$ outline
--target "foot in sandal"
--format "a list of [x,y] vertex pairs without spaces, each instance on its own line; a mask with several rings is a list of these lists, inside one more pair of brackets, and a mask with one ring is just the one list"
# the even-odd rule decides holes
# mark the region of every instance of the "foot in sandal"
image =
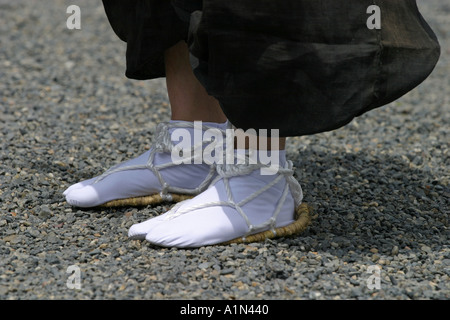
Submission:
[[280,150],[280,166],[278,172],[273,175],[261,175],[261,165],[244,164],[224,165],[217,165],[218,174],[209,188],[193,198],[178,203],[169,211],[162,215],[132,226],[129,231],[129,238],[134,239],[145,239],[151,243],[159,246],[184,248],[220,244],[238,238],[250,237],[268,231],[274,234],[280,229],[295,223],[295,210],[301,204],[303,196],[300,185],[293,176],[292,162],[285,160],[285,152]]
[[172,195],[182,194],[195,195],[206,189],[215,175],[214,166],[203,163],[198,164],[185,162],[180,164],[173,163],[171,152],[175,143],[171,138],[173,130],[182,128],[188,130],[190,134],[194,136],[194,130],[206,130],[212,128],[217,128],[224,132],[228,123],[221,124],[204,122],[201,128],[194,127],[193,122],[177,121],[159,124],[155,136],[155,141],[150,150],[135,158],[113,167],[100,176],[74,184],[65,190],[64,194],[68,203],[74,206],[87,208],[103,205],[114,205],[120,203],[120,205],[132,205],[138,198],[156,195],[160,195],[161,200],[172,200]]

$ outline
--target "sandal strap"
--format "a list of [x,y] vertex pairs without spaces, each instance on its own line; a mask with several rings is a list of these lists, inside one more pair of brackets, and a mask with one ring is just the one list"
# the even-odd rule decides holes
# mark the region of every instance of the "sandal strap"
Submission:
[[[213,201],[201,204],[188,206],[181,208],[189,199],[178,203],[166,214],[166,219],[169,220],[192,211],[216,206],[228,206],[234,208],[242,217],[246,222],[248,229],[247,233],[242,237],[244,238],[256,231],[269,228],[275,235],[276,220],[290,191],[293,197],[296,208],[302,203],[303,195],[302,189],[299,183],[294,177],[293,161],[287,160],[285,166],[278,169],[278,176],[269,183],[242,200],[236,203],[229,183],[229,179],[236,176],[240,176],[248,174],[260,168],[268,167],[267,165],[259,164],[220,164],[216,165],[216,170],[218,175],[211,184],[212,185],[218,181],[223,180],[227,197],[227,201]],[[266,191],[279,182],[283,177],[285,180],[285,185],[271,218],[259,225],[253,225],[248,217],[242,208],[243,205],[253,200],[261,194]]]
[[[157,153],[171,153],[174,149],[174,145],[171,139],[171,129],[182,128],[189,128],[206,130],[211,129],[221,133],[223,137],[226,137],[226,132],[222,129],[197,122],[164,122],[158,124],[155,131],[154,138],[151,148],[148,160],[145,164],[141,165],[125,166],[119,167],[120,165],[113,167],[105,172],[96,179],[94,183],[98,182],[110,175],[119,172],[133,170],[138,170],[147,169],[152,171],[158,179],[161,185],[161,190],[160,195],[164,200],[171,201],[172,197],[170,193],[187,194],[198,194],[207,188],[213,178],[216,174],[215,164],[210,164],[210,170],[208,174],[205,178],[196,188],[190,189],[170,186],[164,179],[159,170],[179,165],[171,162],[158,165],[154,165],[154,158]],[[184,158],[184,161],[194,161],[191,163],[203,163],[201,158],[198,158],[198,155],[202,155],[202,152],[197,152],[200,147],[202,151],[204,144],[213,144],[213,148],[217,142],[204,141],[200,143],[194,144],[191,148],[190,157]]]

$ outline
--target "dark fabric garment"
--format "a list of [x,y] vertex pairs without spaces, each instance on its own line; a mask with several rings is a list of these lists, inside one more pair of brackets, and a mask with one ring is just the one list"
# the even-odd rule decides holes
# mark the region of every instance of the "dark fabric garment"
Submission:
[[103,0],[105,11],[112,28],[119,38],[127,43],[126,58],[126,67],[125,76],[131,79],[144,80],[165,77],[164,56],[164,51],[178,42],[182,40],[187,41],[190,19],[190,13],[202,9],[202,0],[175,0],[171,1],[165,0]]
[[[164,76],[162,52],[180,39],[187,41],[191,52],[194,73],[210,95],[218,99],[226,116],[237,127],[245,130],[249,128],[280,129],[280,136],[299,136],[337,129],[363,113],[392,102],[414,88],[427,78],[437,63],[440,53],[438,40],[419,12],[415,0],[320,0],[293,0],[289,1],[257,0],[236,1],[229,0],[135,1],[104,0],[105,9],[112,27],[121,39],[127,42],[127,76],[136,79],[149,79]],[[381,8],[381,29],[369,29],[365,23],[371,15],[366,8],[375,4]]]
[[181,40],[186,39],[189,21],[182,21],[169,1],[139,0],[105,0],[103,1],[106,14],[113,29],[120,39],[127,43],[126,58],[126,69],[125,74],[128,78],[142,80],[157,78],[165,76],[164,59],[164,51]]

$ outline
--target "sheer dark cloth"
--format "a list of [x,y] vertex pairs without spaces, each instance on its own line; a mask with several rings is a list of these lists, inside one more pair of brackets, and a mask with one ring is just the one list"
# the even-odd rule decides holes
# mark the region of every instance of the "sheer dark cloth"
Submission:
[[[166,49],[181,40],[188,42],[194,74],[210,94],[218,99],[225,114],[236,127],[244,129],[280,129],[280,136],[299,136],[337,129],[363,113],[394,101],[417,86],[429,76],[439,59],[440,49],[438,39],[421,15],[414,0],[287,0],[283,1],[263,0],[171,0],[103,0],[104,7],[112,28],[120,38],[127,43],[126,76],[133,79],[152,79],[165,76],[163,54]],[[374,15],[366,9],[375,4],[380,8],[380,28],[368,28],[367,23]]]

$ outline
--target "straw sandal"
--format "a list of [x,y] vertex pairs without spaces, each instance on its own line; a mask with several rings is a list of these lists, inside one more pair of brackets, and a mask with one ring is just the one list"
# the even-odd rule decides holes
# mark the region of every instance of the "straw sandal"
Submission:
[[[198,128],[193,122],[174,122],[169,123],[165,122],[157,125],[154,139],[147,163],[143,165],[127,166],[119,167],[117,166],[110,169],[101,175],[95,180],[94,184],[100,181],[110,175],[117,172],[131,170],[147,169],[152,171],[159,181],[162,189],[159,193],[150,195],[112,200],[98,206],[101,207],[112,207],[133,206],[135,207],[159,204],[163,202],[169,202],[176,203],[184,200],[189,199],[205,190],[210,184],[216,173],[215,164],[211,164],[209,173],[206,177],[196,188],[188,189],[170,186],[163,178],[159,170],[178,165],[172,162],[159,165],[153,165],[154,159],[156,153],[164,152],[171,153],[174,146],[171,140],[171,136],[169,130],[173,128]],[[202,148],[204,144],[209,143],[215,144],[209,141],[203,141],[199,144],[193,145],[191,149],[191,156],[183,159],[185,161],[193,161],[189,163],[196,163],[198,155],[195,151],[198,148]],[[226,132],[218,128],[202,124],[201,126],[202,130],[212,129],[220,131],[224,137]]]
[[[304,231],[311,222],[312,208],[306,204],[302,203],[303,195],[301,187],[297,180],[293,177],[294,169],[291,161],[287,161],[285,166],[277,171],[278,176],[274,180],[239,202],[234,202],[231,187],[230,189],[229,179],[235,176],[240,176],[248,174],[258,168],[264,167],[260,165],[216,165],[218,176],[210,183],[213,185],[222,178],[228,198],[224,201],[215,201],[189,206],[189,200],[178,203],[165,215],[164,219],[169,220],[192,211],[215,206],[229,206],[233,208],[240,214],[247,224],[248,231],[240,237],[227,241],[215,244],[205,244],[208,245],[228,245],[234,243],[242,243],[259,242],[268,239],[298,235]],[[271,218],[259,225],[252,225],[249,219],[241,207],[251,201],[276,184],[284,178],[286,182],[281,196],[276,206]],[[289,192],[292,194],[295,205],[294,222],[282,227],[276,227],[276,223],[277,217],[280,213]],[[157,245],[159,244],[146,239],[152,243]]]
[[237,238],[226,242],[221,243],[221,245],[228,245],[234,243],[238,244],[243,243],[262,242],[268,239],[273,239],[277,238],[295,236],[300,234],[305,231],[311,222],[312,216],[312,208],[308,205],[306,203],[302,203],[296,208],[294,217],[295,221],[289,225],[284,227],[274,228],[270,230],[264,231],[246,236]]

